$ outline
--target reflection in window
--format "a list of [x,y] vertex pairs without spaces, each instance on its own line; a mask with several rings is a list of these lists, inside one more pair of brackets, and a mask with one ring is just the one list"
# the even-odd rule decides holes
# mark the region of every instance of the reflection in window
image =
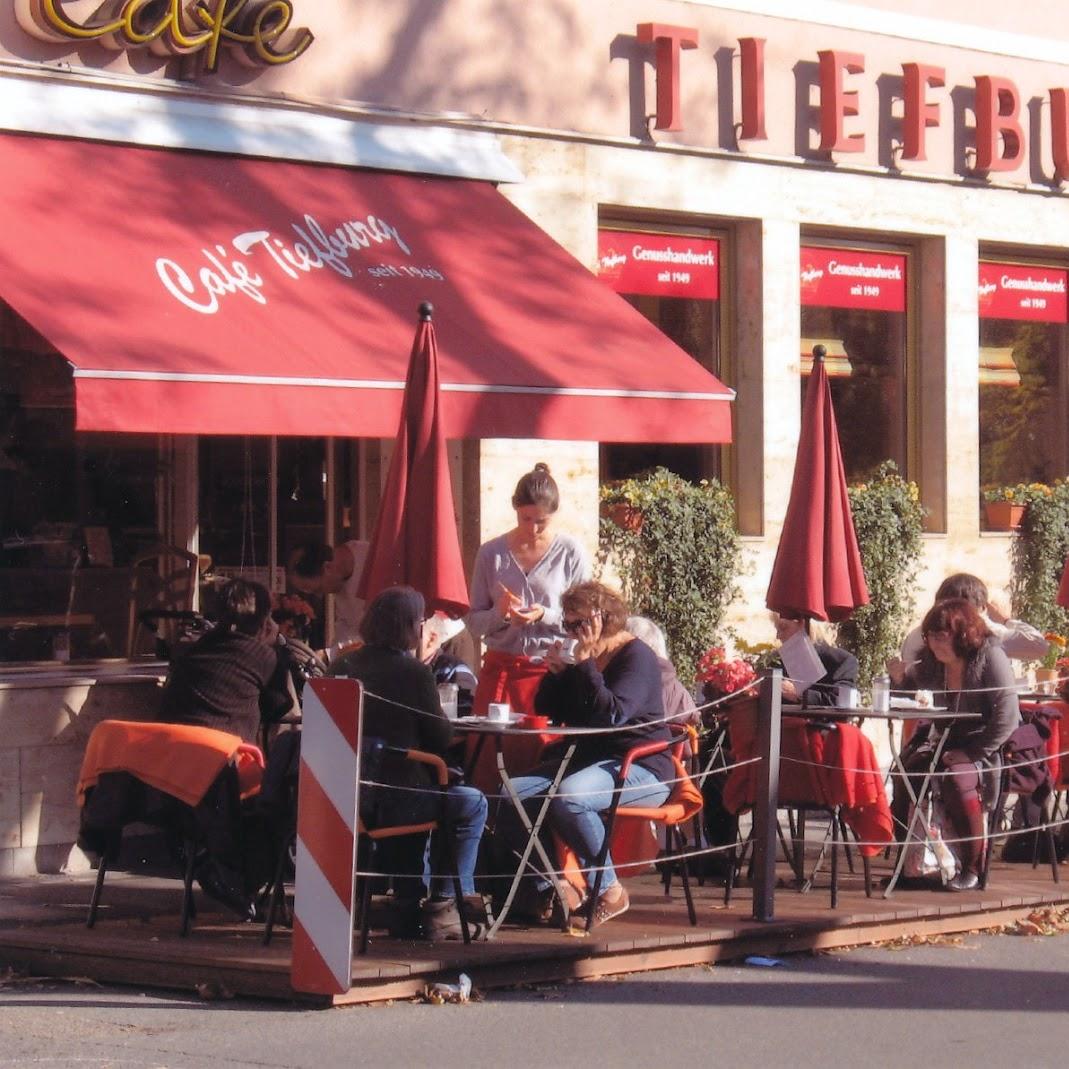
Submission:
[[906,471],[906,316],[905,312],[813,307],[802,307],[803,393],[813,346],[823,343],[831,355],[826,364],[829,376],[842,449],[847,479],[862,479],[886,459],[894,460],[900,471]]
[[1067,420],[1069,416],[1069,392],[1066,387],[1067,329],[1064,323],[1027,322],[1004,319],[982,319],[980,325],[980,376],[979,399],[980,475],[981,488],[1025,482],[1048,482],[1067,473]]
[[75,432],[73,375],[67,362],[10,309],[0,305],[0,662],[66,660],[125,656],[131,644],[130,604],[133,562],[161,541],[157,515],[158,448],[155,436]]
[[[707,233],[704,237],[684,232],[652,232],[610,228],[599,229],[599,277],[675,343],[715,376],[720,374],[720,268],[721,242]],[[603,482],[630,477],[660,465],[691,481],[720,476],[720,448],[712,445],[653,443],[604,443],[600,449],[600,477]]]

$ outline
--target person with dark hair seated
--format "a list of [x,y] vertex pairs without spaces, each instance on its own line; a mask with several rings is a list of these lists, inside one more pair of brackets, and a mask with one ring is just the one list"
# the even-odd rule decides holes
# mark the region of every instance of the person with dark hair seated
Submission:
[[204,726],[238,735],[246,742],[257,743],[262,723],[274,723],[293,707],[294,697],[289,681],[292,664],[271,614],[270,594],[258,583],[234,578],[220,592],[220,612],[218,624],[173,659],[163,691],[160,721]]
[[339,650],[359,640],[361,620],[365,610],[364,600],[357,596],[356,591],[363,572],[369,546],[368,541],[350,540],[333,547],[315,542],[302,543],[293,550],[287,563],[287,579],[290,586],[301,593],[322,596],[330,593],[334,598],[334,649]]
[[[220,590],[218,623],[174,659],[162,694],[160,722],[208,727],[237,736],[244,742],[258,744],[262,725],[275,723],[291,709],[295,700],[291,674],[292,663],[270,613],[271,605],[269,591],[257,583],[234,578]],[[216,845],[196,862],[196,876],[204,891],[245,917],[253,917],[252,897],[266,876],[256,863],[260,845],[244,822],[245,815],[233,792],[218,791],[203,804],[211,807],[204,820],[214,823],[210,840]]]
[[[1001,646],[1007,657],[1022,660],[1040,659],[1047,653],[1048,643],[1042,632],[1024,621],[1011,618],[997,605],[990,601],[988,589],[981,579],[969,573],[955,573],[943,580],[935,595],[935,603],[951,598],[964,599],[973,605],[996,643]],[[908,633],[902,644],[900,657],[908,665],[919,659],[925,648],[921,626]]]
[[[593,580],[573,586],[562,595],[562,627],[577,639],[573,663],[566,663],[560,642],[546,653],[548,670],[536,694],[535,709],[562,725],[623,729],[585,736],[578,745],[568,771],[549,807],[549,827],[574,851],[589,884],[594,884],[592,869],[604,845],[606,830],[602,815],[612,806],[615,778],[628,751],[640,743],[668,741],[672,736],[664,715],[660,666],[652,649],[625,629],[628,609],[620,594]],[[667,799],[675,772],[670,753],[663,751],[634,762],[622,788],[620,806],[657,807]],[[549,919],[557,893],[565,895],[571,911],[583,905],[580,893],[570,884],[562,884],[557,892],[547,875],[527,882],[522,909],[539,920]],[[607,856],[593,919],[598,925],[628,910],[630,901]],[[534,816],[559,767],[554,761],[513,779],[514,787]],[[507,852],[518,857],[527,841],[527,832],[514,808],[506,802],[500,806],[497,831]]]
[[[421,750],[444,758],[452,741],[452,726],[442,711],[433,674],[417,657],[424,618],[424,598],[419,592],[406,586],[385,589],[371,602],[360,625],[364,646],[337,659],[329,674],[358,679],[365,687],[363,734],[365,752],[372,753],[371,740],[378,739],[392,747]],[[421,906],[426,839],[422,836],[405,836],[382,841],[379,855],[395,877],[393,883],[399,910],[392,934],[406,936],[422,935],[431,940],[461,938],[460,918],[450,892],[450,881],[433,862],[430,898]],[[425,822],[436,818],[439,798],[426,767],[392,760],[386,755],[374,777],[381,786],[361,791],[361,818],[368,827],[382,827]],[[447,822],[452,831],[466,919],[476,938],[485,933],[486,911],[481,898],[475,894],[474,876],[478,850],[487,815],[487,803],[482,791],[455,783],[448,788],[445,801]]]
[[[898,659],[887,665],[895,686],[932,691],[934,703],[954,711],[980,713],[980,720],[955,721],[939,761],[940,789],[958,862],[958,872],[946,886],[953,891],[973,890],[978,886],[984,847],[983,797],[985,774],[992,774],[998,763],[1000,749],[1021,721],[1013,674],[1006,655],[972,603],[962,597],[940,601],[927,613],[922,624],[925,648],[917,662],[908,666]],[[912,737],[902,752],[903,766],[919,783],[929,769],[936,744],[929,724]],[[904,785],[896,781],[893,810],[899,828],[906,827],[910,799]]]

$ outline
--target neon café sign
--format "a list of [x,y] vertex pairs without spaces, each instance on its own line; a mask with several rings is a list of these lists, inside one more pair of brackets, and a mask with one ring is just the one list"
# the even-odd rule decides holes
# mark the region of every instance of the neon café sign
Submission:
[[146,47],[163,56],[203,54],[205,71],[216,72],[223,47],[235,49],[237,58],[251,66],[276,66],[292,62],[305,52],[315,38],[307,28],[289,30],[294,16],[292,0],[104,0],[91,15],[78,21],[64,10],[75,5],[66,0],[15,0],[16,19],[25,32],[51,44],[96,41],[115,50]]

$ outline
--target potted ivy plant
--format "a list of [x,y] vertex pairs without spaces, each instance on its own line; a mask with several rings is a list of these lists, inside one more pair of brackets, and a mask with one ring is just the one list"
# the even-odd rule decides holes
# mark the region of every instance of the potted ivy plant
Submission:
[[896,654],[913,617],[915,580],[920,567],[924,510],[920,503],[918,485],[902,478],[893,462],[887,461],[880,465],[869,479],[848,488],[850,504],[870,598],[869,604],[856,609],[849,619],[838,625],[837,643],[854,653],[859,662],[859,686],[868,690],[875,675],[882,673],[887,660]]
[[1028,506],[1012,541],[1011,552],[1012,567],[1010,589],[1014,616],[1044,631],[1064,635],[1069,634],[1069,612],[1058,605],[1056,600],[1061,576],[1069,550],[1069,486],[1064,479],[1055,479],[1051,485],[1030,484],[1028,488]]
[[697,663],[721,627],[727,608],[736,595],[741,561],[734,501],[730,493],[715,479],[693,484],[662,467],[642,475],[603,486],[600,492],[601,504],[599,567],[603,573],[611,560],[633,612],[650,617],[665,630],[671,657],[681,680],[688,686],[694,683]]

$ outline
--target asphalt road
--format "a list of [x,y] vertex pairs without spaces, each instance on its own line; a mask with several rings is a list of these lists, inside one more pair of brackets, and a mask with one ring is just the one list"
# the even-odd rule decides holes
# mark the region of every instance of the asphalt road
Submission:
[[953,941],[902,949],[880,948],[785,958],[779,966],[733,965],[649,973],[615,980],[493,992],[468,1005],[392,1004],[310,1012],[271,1004],[218,1001],[68,983],[20,981],[0,983],[0,1066],[159,1067],[301,1067],[370,1066],[487,1069],[611,1066],[788,1065],[792,1067],[894,1067],[1063,1066],[1069,1058],[1069,935],[1042,936],[970,935]]

